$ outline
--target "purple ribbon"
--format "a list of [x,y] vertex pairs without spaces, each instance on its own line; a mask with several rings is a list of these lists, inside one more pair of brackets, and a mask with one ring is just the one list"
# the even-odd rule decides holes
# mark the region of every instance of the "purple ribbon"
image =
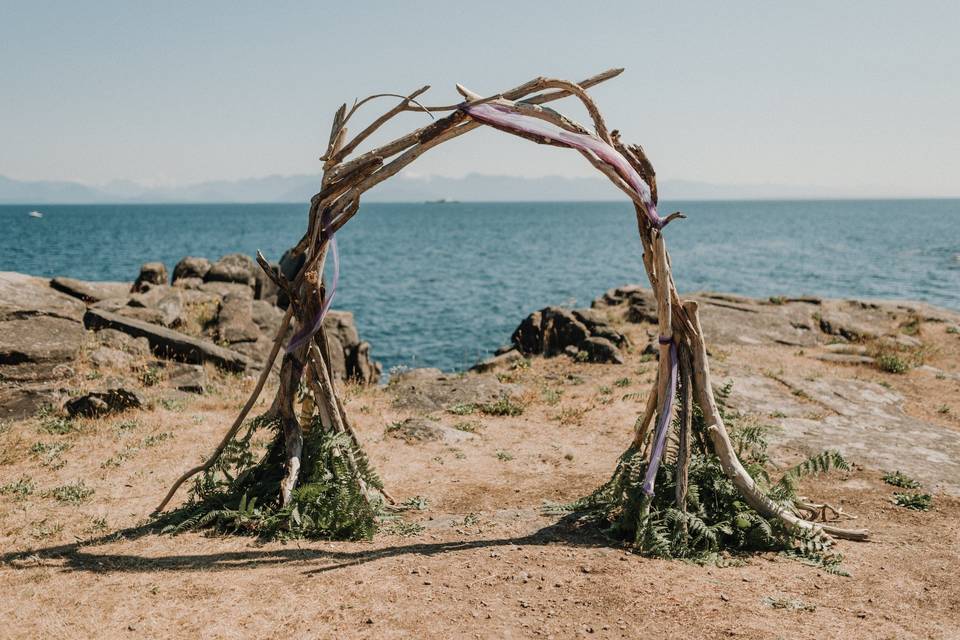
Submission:
[[324,213],[321,221],[323,234],[327,236],[333,260],[333,271],[331,285],[326,293],[323,303],[312,324],[302,328],[292,337],[286,348],[287,353],[293,352],[309,341],[322,325],[323,320],[329,310],[336,293],[340,271],[339,254],[334,232],[332,230],[332,221],[328,213]]
[[652,497],[654,493],[654,485],[658,469],[662,459],[668,430],[672,419],[674,397],[676,393],[678,365],[677,346],[671,337],[659,336],[659,344],[669,344],[670,374],[667,395],[663,398],[654,435],[654,445],[649,464],[646,470],[642,490],[646,495]]
[[621,153],[604,141],[592,135],[570,132],[544,121],[512,111],[508,106],[492,103],[484,103],[477,105],[464,105],[460,108],[473,118],[482,122],[543,137],[568,147],[591,152],[604,162],[614,168],[619,175],[624,179],[642,202],[647,216],[653,226],[658,229],[662,229],[668,220],[659,216],[652,198],[651,188]]

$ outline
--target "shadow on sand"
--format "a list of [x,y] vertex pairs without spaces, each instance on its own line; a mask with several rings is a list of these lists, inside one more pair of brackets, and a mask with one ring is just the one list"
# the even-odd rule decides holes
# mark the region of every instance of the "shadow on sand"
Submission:
[[[132,540],[155,534],[157,530],[151,526],[126,529],[107,535],[70,544],[0,554],[0,564],[28,569],[50,559],[64,562],[59,567],[66,570],[97,573],[175,571],[222,571],[288,564],[303,566],[305,574],[323,573],[379,560],[407,555],[431,556],[469,550],[514,545],[539,546],[556,545],[591,548],[612,546],[611,540],[572,525],[572,518],[568,517],[528,535],[465,541],[407,544],[347,551],[333,549],[289,547],[197,554],[182,554],[153,557],[129,554],[89,552],[85,549],[126,540]],[[312,566],[322,562],[323,566]]]

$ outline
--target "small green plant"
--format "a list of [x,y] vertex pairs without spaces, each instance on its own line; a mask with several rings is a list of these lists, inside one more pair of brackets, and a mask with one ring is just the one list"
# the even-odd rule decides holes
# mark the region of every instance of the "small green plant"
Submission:
[[622,377],[624,378],[617,379],[614,383],[614,385],[621,388],[628,387],[631,383],[631,379],[628,377]]
[[113,427],[116,431],[121,432],[134,430],[140,426],[136,420],[122,420],[114,423]]
[[880,353],[875,359],[875,363],[880,370],[888,373],[899,374],[906,373],[910,368],[910,364],[903,358],[899,355],[894,353]]
[[448,412],[453,414],[462,416],[465,415],[469,415],[475,413],[477,409],[477,405],[470,403],[457,403],[448,408]]
[[47,494],[55,499],[59,502],[71,504],[79,504],[89,499],[94,493],[94,489],[87,487],[82,480],[74,483],[60,486],[50,490]]
[[928,511],[932,505],[932,497],[930,494],[913,492],[909,493],[900,493],[894,493],[892,501],[895,505],[913,510],[924,511]]
[[952,412],[949,406],[945,404],[942,404],[944,405],[939,406],[937,410],[938,413],[944,415],[948,415]]
[[514,459],[514,456],[510,453],[499,449],[496,453],[496,459],[503,461],[510,461]]
[[769,302],[774,305],[782,305],[786,303],[786,298],[782,296],[769,296]]
[[425,529],[424,525],[418,522],[410,522],[400,519],[395,519],[381,528],[384,533],[396,535],[403,537],[414,537],[422,533]]
[[599,394],[604,395],[610,395],[612,392],[612,388],[608,386],[604,385],[603,385],[598,388],[598,390]]
[[144,448],[150,448],[158,444],[174,437],[174,434],[169,432],[161,432],[161,433],[149,435],[143,439],[141,446]]
[[182,412],[185,408],[185,404],[181,401],[169,398],[165,398],[160,401],[161,406],[166,410],[173,412]]
[[885,473],[882,477],[883,481],[888,484],[894,486],[907,489],[915,489],[921,486],[919,482],[897,470],[898,471]]
[[50,468],[54,470],[62,468],[66,463],[62,458],[62,454],[69,450],[72,445],[66,442],[48,443],[38,442],[31,446],[30,452],[39,458],[42,466]]
[[429,502],[427,498],[419,495],[406,499],[397,506],[402,510],[425,510],[428,506]]
[[149,387],[155,386],[161,382],[163,378],[163,372],[161,368],[155,365],[151,365],[143,368],[139,376],[140,381],[144,386]]
[[35,489],[35,485],[32,479],[28,476],[23,475],[17,481],[5,484],[0,486],[0,495],[10,495],[16,500],[22,500],[34,493]]
[[522,414],[524,410],[523,405],[518,403],[508,396],[503,396],[496,401],[479,405],[479,409],[483,414],[493,416],[517,416]]
[[553,389],[547,388],[542,392],[542,396],[544,401],[547,405],[552,406],[558,404],[561,399],[563,391],[562,389]]
[[946,333],[951,334],[960,334],[960,326],[953,325],[946,327]]
[[43,431],[54,435],[65,435],[79,430],[78,426],[73,420],[65,416],[52,414],[43,418],[40,423],[40,426]]

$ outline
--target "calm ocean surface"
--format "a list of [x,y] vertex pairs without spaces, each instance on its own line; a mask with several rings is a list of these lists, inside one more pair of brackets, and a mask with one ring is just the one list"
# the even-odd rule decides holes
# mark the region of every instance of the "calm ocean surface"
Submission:
[[[367,204],[338,235],[343,263],[335,307],[354,311],[361,334],[387,369],[397,365],[462,369],[507,341],[512,330],[528,312],[552,304],[585,305],[608,288],[628,283],[645,283],[632,207],[624,202],[584,203],[544,203]],[[909,298],[960,310],[960,200],[663,202],[660,211],[684,210],[690,218],[672,223],[666,233],[678,286],[683,290],[709,289],[755,296],[814,294],[841,297]],[[170,268],[185,254],[215,258],[230,252],[254,253],[258,248],[274,262],[300,236],[305,225],[306,205],[295,204],[216,205],[1,205],[0,215],[0,268],[45,276],[66,275],[85,279],[133,280],[142,261],[162,260]],[[45,213],[41,220],[26,215],[35,208]]]

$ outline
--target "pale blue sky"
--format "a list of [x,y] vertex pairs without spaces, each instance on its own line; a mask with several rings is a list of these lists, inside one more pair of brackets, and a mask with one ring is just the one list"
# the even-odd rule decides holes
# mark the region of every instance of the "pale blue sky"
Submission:
[[[858,194],[960,196],[960,2],[675,2],[410,2],[299,3],[187,2],[31,2],[0,2],[0,174],[19,179],[72,179],[94,184],[121,178],[163,184],[315,171],[338,103],[378,91],[406,92],[427,82],[434,87],[424,100],[434,104],[456,101],[453,84],[460,81],[481,94],[503,90],[541,73],[576,80],[609,67],[626,66],[626,74],[594,90],[610,124],[649,150],[661,177],[725,183],[773,183],[838,187]],[[577,154],[539,147],[493,131],[480,131],[424,156],[411,168],[418,174],[462,175],[466,173],[588,175],[593,171]],[[400,126],[409,129],[425,122],[422,114],[408,114]],[[361,120],[391,106],[384,100],[361,113]],[[555,105],[577,117],[581,113],[566,102]]]

